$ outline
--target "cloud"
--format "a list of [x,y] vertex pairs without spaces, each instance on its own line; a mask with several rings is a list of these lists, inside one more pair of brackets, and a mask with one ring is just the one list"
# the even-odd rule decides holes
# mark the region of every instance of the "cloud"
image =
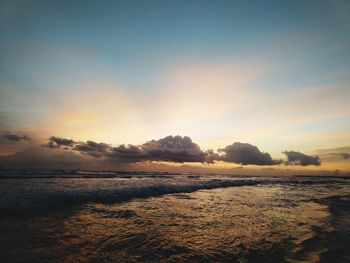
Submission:
[[110,147],[108,144],[104,143],[99,143],[92,141],[88,140],[90,141],[84,142],[75,143],[74,147],[72,149],[80,152],[86,154],[99,158],[103,156],[107,153],[110,148]]
[[17,142],[25,140],[31,140],[31,138],[25,135],[9,134],[3,134],[2,137],[10,141]]
[[193,143],[189,137],[185,136],[184,137],[178,136],[168,136],[158,140],[154,140],[144,143],[141,147],[142,151],[148,155],[151,160],[159,161],[184,162],[207,162],[206,154],[200,148],[197,144]]
[[74,145],[74,141],[70,139],[68,139],[57,137],[52,136],[48,139],[51,141],[59,145],[64,146],[72,146]]
[[205,162],[208,163],[212,164],[213,163],[217,160],[219,160],[219,154],[214,152],[214,151],[210,149],[211,150],[206,151],[205,154]]
[[270,155],[271,154],[265,153],[260,151],[257,147],[247,143],[236,142],[231,145],[229,145],[224,148],[217,150],[224,155],[220,155],[218,159],[226,162],[239,163],[237,164],[248,165],[250,164],[255,165],[276,165],[281,163],[283,161],[277,160],[273,160]]
[[[277,165],[282,163],[282,160],[274,160],[269,153],[261,152],[256,146],[246,143],[236,142],[221,149],[217,153],[212,150],[204,151],[187,136],[170,136],[172,135],[156,140],[151,140],[140,145],[124,144],[117,146],[112,146],[106,143],[100,142],[96,142],[89,140],[85,142],[81,142],[59,137],[51,136],[47,144],[41,146],[53,149],[59,148],[74,151],[97,158],[102,158],[115,163],[135,163],[147,161],[160,161],[180,163],[192,162],[207,163],[213,163],[216,161],[222,161],[231,163],[235,163],[243,165]],[[288,159],[284,164],[293,165],[300,165],[304,166],[311,165],[320,165],[320,160],[318,156],[309,156],[299,152],[289,151],[284,152]],[[349,155],[344,155],[343,158],[349,158]]]
[[197,144],[193,143],[189,137],[185,136],[184,137],[178,136],[168,136],[158,140],[151,140],[139,146],[129,144],[127,146],[123,144],[117,147],[109,147],[105,153],[105,156],[111,159],[121,162],[130,162],[153,161],[165,161],[181,163],[188,162],[212,162],[213,151],[203,152]]
[[53,148],[51,149],[57,148],[68,147],[66,148],[73,147],[75,143],[73,140],[59,137],[51,136],[48,143],[41,146],[48,148]]
[[54,149],[56,148],[60,148],[62,147],[58,144],[52,141],[47,142],[46,144],[42,144],[42,148],[43,147]]
[[53,136],[49,138],[49,142],[41,146],[54,149],[59,148],[68,149],[99,158],[103,157],[118,162],[131,163],[145,161],[165,161],[181,163],[186,162],[203,162],[212,163],[218,155],[211,150],[206,152],[202,151],[198,145],[192,142],[190,138],[186,136],[183,137],[179,136],[170,136],[157,140],[152,140],[138,146],[129,144],[129,145],[122,144],[116,147],[113,147],[105,143],[98,143],[93,141],[81,142],[77,142],[73,140]]
[[286,164],[299,165],[303,166],[314,165],[319,166],[321,163],[319,156],[311,156],[304,154],[300,152],[292,151],[284,151],[283,153],[287,156],[288,160],[287,158]]
[[112,147],[107,155],[107,157],[111,158],[113,160],[121,162],[131,163],[144,161],[151,160],[151,158],[147,153],[142,150],[140,146],[131,145],[131,144],[127,145],[127,146],[123,144],[116,147]]

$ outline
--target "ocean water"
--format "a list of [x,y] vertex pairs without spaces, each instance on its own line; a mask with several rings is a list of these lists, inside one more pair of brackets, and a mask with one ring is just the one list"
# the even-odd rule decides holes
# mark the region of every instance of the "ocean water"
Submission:
[[350,262],[350,180],[343,178],[289,177],[251,177],[187,175],[147,176],[137,175],[126,178],[10,178],[0,180],[0,262]]

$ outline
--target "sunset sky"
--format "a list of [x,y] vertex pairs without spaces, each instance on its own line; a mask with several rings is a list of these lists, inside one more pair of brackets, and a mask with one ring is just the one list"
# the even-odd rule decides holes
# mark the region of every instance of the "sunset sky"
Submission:
[[[63,162],[70,157],[60,157],[65,155],[88,158],[97,162],[110,158],[120,144],[131,144],[142,151],[131,161],[118,157],[113,168],[124,167],[126,162],[132,169],[140,165],[158,167],[164,165],[176,167],[181,171],[190,166],[205,170],[242,167],[260,170],[260,163],[236,161],[231,148],[221,151],[235,142],[247,143],[270,155],[274,161],[282,159],[283,163],[274,163],[270,166],[278,169],[335,170],[350,172],[350,1],[344,1],[90,1],[1,1],[0,18],[0,152],[3,158],[21,159],[35,149],[38,157],[57,153]],[[214,164],[206,164],[207,159],[186,158],[158,157],[153,153],[164,146],[159,139],[168,138],[174,144],[169,135],[188,136],[200,149],[186,147],[191,144],[180,139],[181,153],[198,150],[208,158],[207,151],[212,149],[217,156],[210,159]],[[286,151],[299,152],[311,157],[320,156],[321,165],[286,164]],[[87,140],[108,145],[92,152],[85,148]],[[74,140],[71,144],[56,142],[55,138]],[[0,163],[3,167],[8,159]]]

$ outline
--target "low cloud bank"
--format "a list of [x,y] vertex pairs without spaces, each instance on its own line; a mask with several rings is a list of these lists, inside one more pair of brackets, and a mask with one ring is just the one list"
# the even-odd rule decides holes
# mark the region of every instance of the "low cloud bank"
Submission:
[[123,144],[116,147],[113,147],[105,143],[99,143],[92,141],[82,142],[78,142],[68,139],[53,136],[49,138],[49,142],[42,146],[49,148],[58,148],[69,149],[98,158],[105,157],[120,162],[130,163],[144,161],[165,161],[181,163],[188,162],[205,162],[209,163],[213,162],[212,157],[216,155],[211,151],[206,152],[202,151],[198,145],[192,142],[192,140],[188,137],[174,136],[170,136],[157,140],[152,140],[140,145],[125,145]]
[[157,161],[161,161],[186,162],[208,162],[207,153],[203,152],[197,144],[193,143],[189,137],[185,136],[184,137],[178,136],[168,136],[164,138],[157,140],[152,140],[143,144],[141,147],[142,151],[146,153],[153,160]]
[[284,151],[286,152],[282,152],[287,156],[287,159],[286,164],[291,165],[299,165],[303,166],[314,165],[318,166],[321,164],[319,156],[311,156],[304,154],[300,152],[292,151]]
[[218,149],[218,154],[212,150],[204,151],[187,136],[169,136],[156,140],[152,140],[140,145],[122,144],[118,146],[114,146],[101,142],[97,142],[91,141],[81,142],[59,137],[52,136],[47,143],[41,146],[53,149],[61,148],[62,149],[75,151],[97,158],[105,158],[114,162],[121,163],[133,163],[147,161],[162,161],[180,163],[190,162],[213,163],[216,161],[222,161],[231,163],[235,163],[243,165],[259,165],[257,166],[286,164],[291,165],[300,165],[304,166],[311,165],[320,165],[320,160],[318,156],[309,156],[300,152],[288,151],[283,152],[288,157],[287,161],[273,159],[269,153],[261,152],[256,146],[246,143],[235,142],[231,145],[228,145],[224,148]]
[[260,151],[257,147],[247,143],[236,142],[231,145],[229,145],[224,148],[217,150],[223,154],[217,159],[227,162],[231,162],[240,164],[245,165],[275,165],[283,163],[281,160],[273,160],[269,153],[265,153]]
[[3,134],[2,137],[9,141],[16,142],[28,140],[31,140],[31,138],[25,135],[11,134],[5,133],[7,134]]
[[108,144],[103,143],[99,143],[92,141],[89,141],[85,142],[73,143],[72,148],[73,146],[73,150],[79,151],[79,152],[93,156],[98,158],[103,157],[104,154],[106,154],[110,147]]

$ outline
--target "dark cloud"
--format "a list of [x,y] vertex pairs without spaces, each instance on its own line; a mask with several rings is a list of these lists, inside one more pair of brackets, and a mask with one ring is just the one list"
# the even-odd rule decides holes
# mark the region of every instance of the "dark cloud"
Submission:
[[7,140],[15,142],[17,142],[25,140],[31,140],[31,138],[27,136],[23,135],[11,134],[4,134],[1,136]]
[[202,151],[198,145],[192,142],[192,140],[188,137],[174,136],[170,136],[157,140],[152,140],[138,146],[132,145],[125,145],[123,144],[116,147],[113,147],[105,143],[99,143],[92,141],[82,142],[78,142],[68,139],[51,136],[47,144],[44,144],[43,147],[52,148],[64,148],[69,149],[98,158],[103,157],[110,159],[117,162],[122,162],[131,163],[145,161],[162,161],[177,162],[181,163],[186,162],[205,162],[212,163],[217,156],[214,152],[210,150],[206,152]]
[[205,162],[207,163],[211,163],[211,164],[215,162],[215,160],[218,160],[219,158],[219,154],[214,152],[213,150],[209,150],[205,152]]
[[68,146],[70,147],[74,145],[74,141],[71,139],[66,139],[64,138],[51,136],[49,139],[51,141],[59,145],[64,146]]
[[[269,153],[261,152],[256,146],[246,143],[236,142],[223,148],[218,150],[219,154],[212,150],[204,151],[187,136],[169,136],[156,140],[152,140],[140,145],[126,145],[124,144],[114,147],[108,144],[101,142],[88,141],[84,142],[79,142],[69,139],[59,137],[51,136],[47,144],[41,146],[53,149],[57,148],[75,151],[82,154],[111,161],[117,163],[134,163],[146,161],[164,161],[181,163],[190,162],[212,163],[219,160],[244,165],[274,165],[281,164],[282,160],[273,160]],[[300,165],[304,166],[309,165],[320,165],[320,161],[318,156],[309,156],[298,152],[286,151],[287,159],[286,164]],[[348,159],[348,156],[343,157]]]
[[123,144],[116,147],[112,147],[107,155],[107,157],[120,162],[125,162],[130,163],[144,161],[150,160],[150,156],[149,156],[142,150],[140,146],[131,145],[131,144],[127,145],[127,146]]
[[168,136],[158,140],[151,140],[139,146],[131,145],[121,145],[117,147],[111,147],[107,153],[107,157],[123,162],[157,161],[165,161],[182,163],[185,162],[212,162],[212,156],[215,154],[211,151],[203,152],[197,144],[193,143],[189,137],[173,136]]
[[41,146],[53,149],[58,148],[73,147],[75,143],[73,140],[59,137],[51,136],[48,143]]
[[52,141],[50,141],[47,143],[42,145],[42,147],[50,148],[53,149],[57,148],[61,148],[62,147],[58,144]]
[[300,152],[292,151],[284,151],[286,152],[282,152],[287,156],[287,160],[286,164],[299,165],[303,166],[314,165],[318,166],[321,164],[319,156],[311,156],[304,154]]
[[230,162],[245,165],[274,165],[279,164],[283,161],[277,160],[273,160],[270,155],[271,154],[265,153],[260,151],[257,147],[247,143],[236,142],[231,145],[229,145],[222,149],[217,150],[224,155],[220,155],[218,159],[226,162]]
[[184,137],[178,136],[168,136],[158,140],[154,140],[147,142],[141,146],[142,151],[152,160],[158,161],[162,161],[179,162],[179,163],[186,162],[207,162],[206,154],[200,148],[197,144],[193,143],[189,137],[185,136]]
[[92,141],[86,141],[88,142],[83,142],[75,143],[74,147],[72,149],[80,152],[86,154],[99,158],[105,156],[108,151],[110,148],[111,147],[107,144],[103,143],[99,143]]

